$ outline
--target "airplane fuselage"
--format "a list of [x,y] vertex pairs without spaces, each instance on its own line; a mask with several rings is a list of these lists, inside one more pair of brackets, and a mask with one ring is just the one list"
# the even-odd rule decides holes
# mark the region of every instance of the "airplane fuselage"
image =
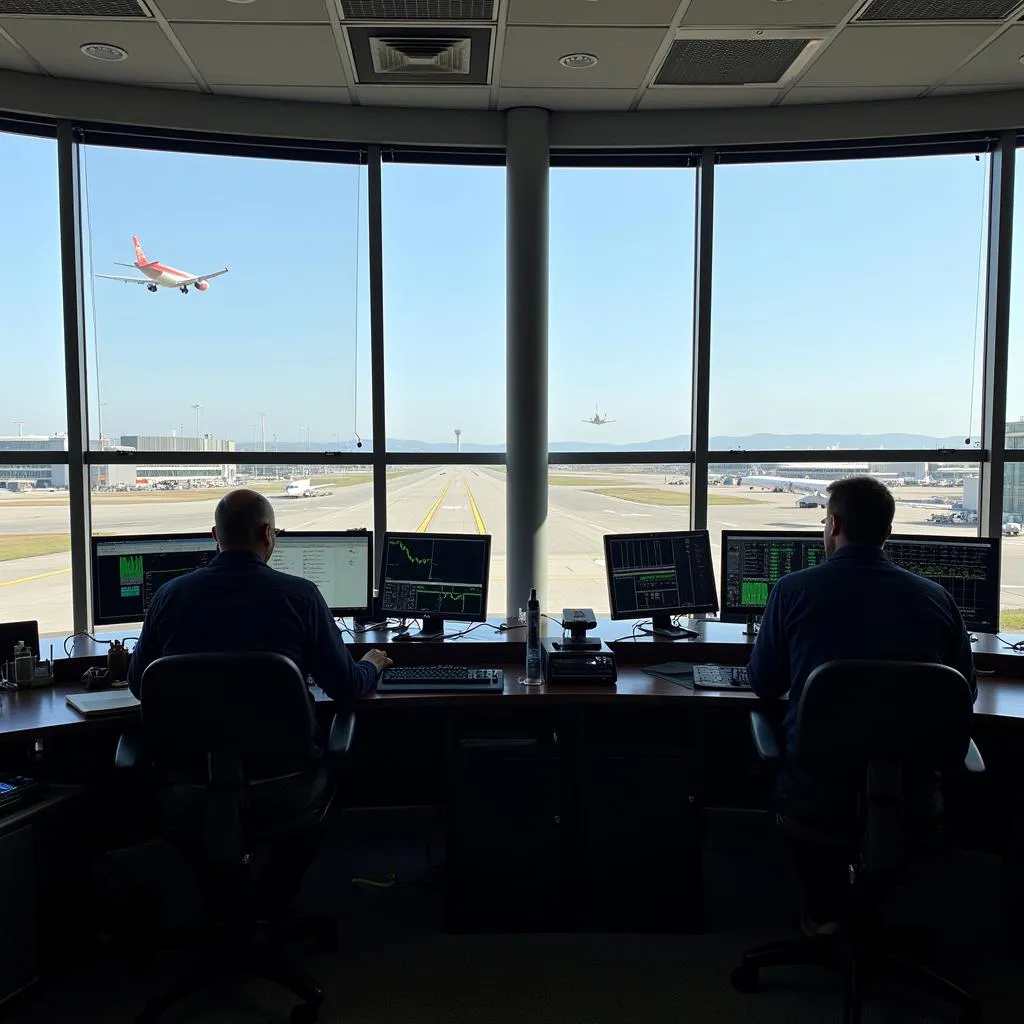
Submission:
[[[156,284],[165,287],[180,287],[183,281],[193,281],[195,275],[157,262],[155,262],[137,267],[144,275]],[[194,281],[192,286],[201,292],[209,289],[209,282],[202,280]]]

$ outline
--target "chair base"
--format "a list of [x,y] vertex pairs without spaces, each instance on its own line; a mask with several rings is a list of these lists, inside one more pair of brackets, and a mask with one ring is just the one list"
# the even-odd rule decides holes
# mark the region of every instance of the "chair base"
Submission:
[[270,925],[270,935],[275,944],[247,939],[237,933],[219,931],[215,934],[207,933],[207,947],[191,967],[181,974],[161,993],[150,1001],[132,1024],[155,1024],[170,1008],[209,984],[232,975],[260,978],[280,985],[301,1000],[291,1013],[292,1024],[315,1024],[324,998],[323,989],[312,977],[300,969],[275,945],[280,940],[312,937],[323,952],[337,950],[338,937],[336,920],[325,916],[298,918]]
[[758,990],[760,970],[780,966],[815,966],[837,971],[844,976],[844,1024],[860,1024],[866,977],[874,975],[913,985],[951,1004],[957,1011],[959,1024],[981,1024],[980,1006],[976,997],[928,967],[897,953],[878,948],[858,957],[837,938],[824,938],[789,940],[758,947],[745,953],[741,963],[731,974],[732,986],[739,992],[750,993]]

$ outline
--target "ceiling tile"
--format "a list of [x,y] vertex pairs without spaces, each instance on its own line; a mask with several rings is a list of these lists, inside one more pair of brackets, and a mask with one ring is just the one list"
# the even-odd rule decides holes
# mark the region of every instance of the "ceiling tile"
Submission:
[[446,109],[488,109],[490,97],[489,86],[427,86],[403,86],[359,85],[358,90],[359,102],[372,106],[427,107]]
[[[652,28],[548,28],[508,27],[503,53],[501,85],[538,88],[637,88],[645,76],[664,37],[664,31]],[[557,61],[561,56],[577,52],[591,53],[598,57],[598,65],[587,69],[573,70],[562,67]]]
[[789,92],[783,101],[784,105],[881,101],[896,99],[914,98],[920,94],[922,90],[920,86],[886,86],[882,87],[796,87]]
[[[508,23],[512,25],[611,26],[668,26],[679,7],[679,0],[602,0],[598,4],[588,0],[510,0]],[[713,0],[713,2],[727,2],[727,0]]]
[[296,101],[349,104],[350,96],[347,87],[314,87],[259,85],[220,84],[214,87],[214,93],[220,95],[230,95]]
[[992,33],[991,25],[961,25],[952,26],[852,26],[845,29],[813,62],[800,80],[800,85],[840,86],[931,85],[945,76]]
[[683,27],[713,26],[718,27],[809,27],[836,26],[852,9],[861,6],[864,0],[794,0],[784,3],[771,3],[766,0],[692,0],[681,23]]
[[312,86],[336,86],[345,84],[339,55],[329,26],[192,24],[180,22],[174,26],[174,31],[209,84],[263,84]]
[[740,87],[686,87],[684,88],[651,88],[645,93],[639,105],[640,110],[671,109],[688,109],[710,107],[724,107],[767,106],[781,94],[782,90],[775,88],[760,89]]
[[628,109],[635,95],[635,89],[550,89],[506,88],[499,89],[498,109],[507,109],[520,106],[542,107],[551,110],[590,110],[623,111]]
[[22,72],[38,72],[37,68],[23,53],[4,38],[0,36],[0,69]]
[[246,4],[231,3],[226,0],[154,0],[148,0],[171,21],[273,22],[285,23],[294,22],[321,23],[329,21],[324,0],[260,0],[256,3]]
[[[188,69],[156,23],[149,20],[118,20],[31,18],[3,18],[0,24],[23,48],[51,74],[62,77],[130,83],[193,82]],[[119,63],[107,63],[83,56],[78,47],[86,42],[105,42],[120,46],[129,53],[128,59]]]
[[949,78],[946,84],[967,85],[979,85],[1024,83],[1024,66],[1019,59],[1024,53],[1024,27],[1016,25],[997,38],[968,63]]

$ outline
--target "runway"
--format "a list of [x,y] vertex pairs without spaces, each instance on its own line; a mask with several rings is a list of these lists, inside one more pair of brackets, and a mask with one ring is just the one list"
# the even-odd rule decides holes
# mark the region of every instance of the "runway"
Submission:
[[[660,500],[679,501],[687,494],[686,486],[671,486],[661,474],[589,470],[574,474],[556,469],[551,475],[559,482],[549,488],[547,535],[549,574],[547,607],[557,613],[566,606],[592,607],[599,616],[609,611],[603,559],[604,534],[689,528],[689,506],[651,504],[652,494]],[[489,533],[492,537],[489,613],[505,614],[506,543],[505,472],[494,467],[429,467],[388,478],[388,526],[392,530],[449,533]],[[43,633],[71,630],[70,556],[63,553],[0,562],[0,621],[35,617]],[[718,486],[710,488],[709,525],[717,577],[722,529],[821,530],[822,509],[797,509],[794,494]],[[209,531],[217,498],[188,501],[130,494],[105,496],[93,504],[93,529],[95,533],[122,534]],[[291,530],[373,528],[371,483],[334,487],[331,494],[299,500],[271,494],[278,526]],[[0,535],[68,534],[67,495],[25,494],[0,496]],[[895,532],[973,536],[974,528],[928,523],[929,510],[908,505],[937,495],[948,501],[960,493],[943,488],[900,488],[893,491],[897,501]],[[1024,608],[1024,536],[1003,539],[1002,607]],[[600,488],[638,488],[645,503],[597,493]]]

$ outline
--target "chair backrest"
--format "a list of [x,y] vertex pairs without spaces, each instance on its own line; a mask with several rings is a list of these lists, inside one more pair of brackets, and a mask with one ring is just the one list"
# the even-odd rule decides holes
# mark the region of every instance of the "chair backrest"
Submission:
[[861,831],[860,862],[864,878],[874,883],[898,875],[908,864],[909,831],[908,802],[935,782],[936,775],[962,765],[969,747],[973,705],[970,689],[962,674],[947,666],[932,663],[867,660],[832,661],[816,668],[807,679],[797,711],[796,752],[802,770],[810,772],[826,785],[840,783],[840,792],[848,787],[856,794]]
[[893,761],[917,772],[942,771],[962,764],[969,746],[973,707],[969,686],[961,673],[943,664],[863,659],[830,662],[815,668],[805,683],[797,713],[796,750],[802,766],[843,766],[861,773],[870,761]]
[[159,765],[205,762],[222,756],[243,764],[249,761],[299,763],[314,756],[315,718],[307,686],[293,660],[272,652],[218,652],[163,656],[146,667],[140,686],[142,721],[148,748]]

